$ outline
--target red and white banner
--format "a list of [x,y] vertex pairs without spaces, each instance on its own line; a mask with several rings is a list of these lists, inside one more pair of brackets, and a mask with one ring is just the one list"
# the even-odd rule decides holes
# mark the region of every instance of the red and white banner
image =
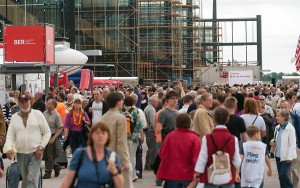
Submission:
[[5,62],[44,62],[50,64],[54,64],[54,28],[49,26],[4,26],[4,54]]

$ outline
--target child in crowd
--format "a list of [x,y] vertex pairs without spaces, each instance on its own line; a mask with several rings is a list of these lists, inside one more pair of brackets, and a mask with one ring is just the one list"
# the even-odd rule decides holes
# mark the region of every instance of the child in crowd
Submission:
[[272,176],[272,171],[269,157],[268,156],[268,152],[266,148],[266,144],[260,141],[258,141],[260,138],[260,131],[258,127],[253,125],[248,127],[246,132],[250,139],[250,140],[243,144],[243,146],[241,149],[241,156],[242,160],[241,171],[241,187],[248,188],[259,188],[263,187],[264,167],[266,162],[268,168],[267,172],[268,176]]

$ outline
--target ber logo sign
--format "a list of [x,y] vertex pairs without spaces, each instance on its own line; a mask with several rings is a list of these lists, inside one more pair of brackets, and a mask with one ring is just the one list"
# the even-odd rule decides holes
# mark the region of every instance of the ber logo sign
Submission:
[[44,62],[48,64],[54,64],[54,31],[53,27],[47,26],[6,26],[4,29],[4,50],[5,62]]

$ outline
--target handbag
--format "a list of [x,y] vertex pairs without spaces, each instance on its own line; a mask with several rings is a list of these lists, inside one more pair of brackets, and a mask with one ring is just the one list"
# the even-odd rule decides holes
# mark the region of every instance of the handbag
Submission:
[[76,168],[76,172],[74,177],[69,187],[70,188],[74,188],[77,183],[78,173],[79,170],[83,160],[84,154],[86,152],[86,148],[83,148],[81,151],[81,153],[79,159],[78,164]]
[[158,170],[160,165],[161,159],[158,153],[157,155],[154,162],[151,166],[153,170],[155,175],[157,174]]

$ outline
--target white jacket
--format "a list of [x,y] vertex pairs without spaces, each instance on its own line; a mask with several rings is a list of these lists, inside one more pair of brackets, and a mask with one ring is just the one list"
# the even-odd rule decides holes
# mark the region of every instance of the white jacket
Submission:
[[[297,157],[296,148],[296,139],[295,130],[293,126],[289,122],[283,131],[281,137],[280,156],[280,160],[282,161],[291,160],[295,159]],[[280,125],[277,125],[275,129],[274,136],[275,140],[276,140],[278,135],[278,131],[280,127]],[[275,152],[276,154],[276,150],[275,148]]]
[[21,116],[17,113],[14,114],[11,119],[7,134],[5,146],[7,151],[12,150],[14,142],[16,145],[17,153],[29,154],[35,152],[40,145],[45,148],[49,141],[51,136],[51,132],[47,122],[43,114],[38,110],[31,109],[30,114],[29,112],[26,128],[23,123]]

